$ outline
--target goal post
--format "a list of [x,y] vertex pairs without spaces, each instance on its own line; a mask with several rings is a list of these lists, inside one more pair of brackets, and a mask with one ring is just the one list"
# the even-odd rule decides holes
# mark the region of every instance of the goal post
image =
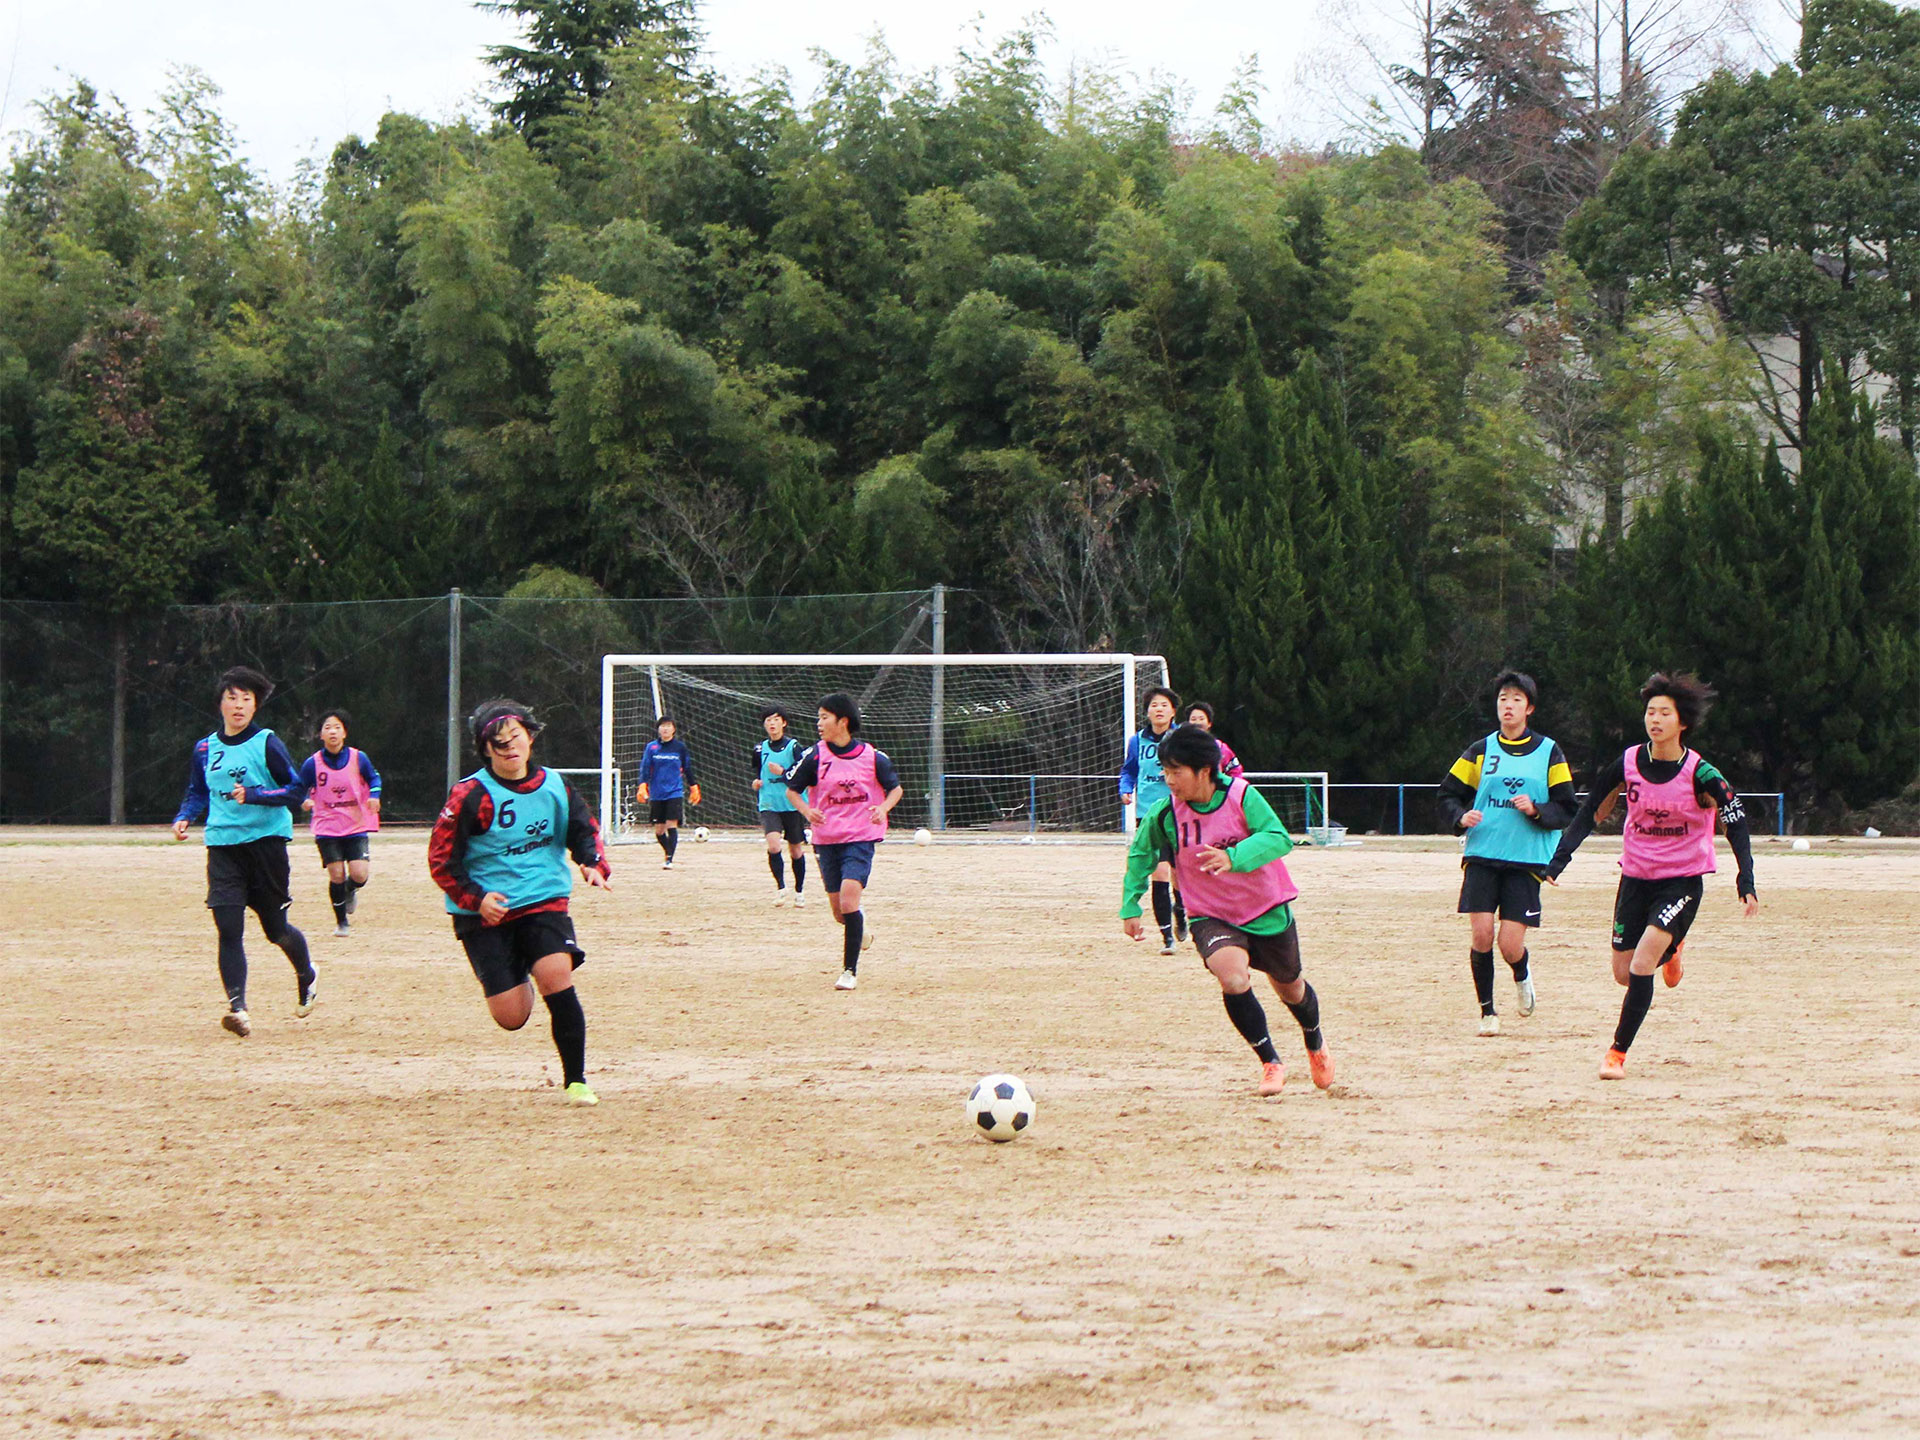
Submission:
[[[720,827],[756,824],[751,750],[764,736],[762,712],[779,707],[791,717],[790,733],[805,747],[815,743],[815,709],[820,696],[840,691],[852,695],[863,715],[862,735],[893,758],[906,794],[893,816],[896,826],[982,831],[1129,831],[1132,819],[1120,802],[1117,779],[1142,689],[1168,680],[1162,656],[1123,654],[607,654],[602,659],[601,772],[634,787],[642,753],[662,715],[674,720],[693,757],[693,778],[703,787],[699,823]],[[633,799],[614,782],[601,785],[602,829],[619,838],[620,805]]]
[[1291,835],[1297,839],[1316,844],[1326,843],[1330,825],[1330,773],[1323,771],[1246,771],[1243,777],[1267,799]]

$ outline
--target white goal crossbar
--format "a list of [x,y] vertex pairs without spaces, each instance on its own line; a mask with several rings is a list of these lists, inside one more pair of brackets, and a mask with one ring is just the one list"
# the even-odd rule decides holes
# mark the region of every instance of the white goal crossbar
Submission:
[[[602,657],[601,738],[601,805],[603,829],[612,835],[622,814],[616,753],[615,679],[617,671],[646,671],[655,716],[663,714],[662,671],[695,672],[719,669],[772,668],[875,671],[916,670],[930,672],[925,718],[929,821],[936,829],[946,824],[946,727],[949,717],[945,686],[946,672],[984,667],[1067,667],[1118,671],[1122,700],[1113,719],[1112,774],[1117,775],[1126,744],[1137,726],[1137,677],[1140,666],[1152,666],[1159,683],[1167,683],[1166,663],[1162,657],[1128,652],[1101,653],[895,653],[735,654],[662,653],[608,654]],[[1129,810],[1121,818],[1122,828],[1131,833],[1133,818]],[[1120,811],[1116,787],[1113,806]]]

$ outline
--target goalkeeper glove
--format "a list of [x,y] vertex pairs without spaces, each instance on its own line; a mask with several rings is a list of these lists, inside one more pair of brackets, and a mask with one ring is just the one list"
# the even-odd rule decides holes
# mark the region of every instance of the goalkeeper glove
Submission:
[[643,781],[638,787],[636,793],[636,803],[646,803],[649,798],[649,786]]
[[697,807],[701,802],[701,790],[699,785],[696,783],[690,787],[689,796],[689,803]]

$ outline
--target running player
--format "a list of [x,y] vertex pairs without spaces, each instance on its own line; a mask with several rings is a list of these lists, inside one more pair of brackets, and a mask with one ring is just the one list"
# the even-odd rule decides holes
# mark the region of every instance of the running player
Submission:
[[1263,797],[1242,778],[1227,778],[1220,770],[1220,747],[1203,729],[1189,725],[1174,730],[1159,746],[1159,758],[1170,794],[1137,828],[1130,847],[1120,915],[1125,933],[1137,942],[1145,933],[1138,901],[1147,876],[1158,864],[1170,862],[1193,908],[1192,938],[1207,968],[1220,983],[1227,1015],[1261,1062],[1260,1095],[1279,1095],[1286,1073],[1269,1033],[1265,1012],[1253,990],[1250,970],[1263,970],[1301,1028],[1313,1083],[1323,1091],[1333,1084],[1334,1066],[1322,1035],[1318,997],[1303,977],[1297,927],[1290,906],[1298,892],[1282,859],[1293,848],[1289,833]]
[[235,666],[219,678],[220,727],[195,744],[187,787],[172,827],[176,840],[185,841],[191,823],[204,818],[208,884],[206,905],[212,912],[218,937],[218,965],[229,1004],[221,1025],[242,1039],[252,1032],[246,996],[245,911],[252,908],[266,938],[285,952],[297,977],[296,1018],[307,1018],[314,1006],[318,979],[304,935],[286,919],[291,902],[288,844],[292,834],[291,810],[301,798],[290,754],[274,732],[254,723],[258,708],[272,694],[273,684],[257,670]]
[[[1214,707],[1208,702],[1192,702],[1187,708],[1186,723],[1200,728],[1212,735],[1214,728],[1215,714]],[[1221,755],[1220,773],[1230,778],[1236,778],[1244,773],[1242,764],[1230,745],[1216,734],[1214,738],[1219,747]]]
[[1524,1018],[1534,1013],[1535,997],[1526,933],[1541,924],[1540,883],[1561,831],[1569,824],[1579,804],[1570,769],[1556,741],[1532,731],[1528,723],[1537,706],[1537,687],[1530,675],[1507,669],[1495,679],[1498,729],[1473,742],[1451,766],[1439,789],[1440,809],[1452,832],[1465,835],[1462,885],[1456,911],[1470,918],[1470,968],[1480,1009],[1479,1034],[1486,1038],[1500,1033],[1494,998],[1494,952],[1498,919],[1498,946],[1515,982],[1517,1013]]
[[358,892],[368,883],[370,871],[370,834],[379,829],[381,778],[366,753],[346,745],[350,720],[346,711],[336,708],[323,713],[319,736],[323,747],[304,762],[299,777],[304,809],[312,813],[311,828],[320,857],[328,872],[330,901],[336,921],[336,938],[350,934],[349,917],[356,911]]
[[684,804],[700,804],[700,789],[693,779],[691,755],[685,741],[678,739],[676,723],[664,715],[656,721],[656,738],[645,747],[639,769],[638,801],[650,804],[650,818],[656,839],[663,852],[662,869],[672,870]]
[[1627,806],[1611,942],[1613,976],[1626,990],[1614,1038],[1598,1072],[1603,1079],[1623,1079],[1626,1054],[1651,1006],[1654,970],[1662,968],[1669,988],[1681,983],[1684,942],[1704,896],[1703,876],[1715,872],[1714,821],[1716,810],[1737,861],[1735,889],[1748,917],[1759,909],[1749,834],[1742,802],[1722,774],[1684,741],[1701,724],[1716,692],[1694,675],[1655,673],[1640,688],[1648,743],[1632,747],[1600,773],[1548,865],[1547,879],[1554,884],[1596,822],[1611,812],[1616,796],[1624,794]]
[[[806,824],[788,793],[784,778],[799,764],[805,750],[798,741],[787,734],[788,718],[784,711],[774,707],[762,715],[766,738],[754,745],[753,782],[759,817],[765,835],[769,868],[776,886],[775,904],[786,902],[785,861],[791,857],[794,878],[792,904],[804,904]],[[782,852],[783,839],[787,854]]]
[[876,844],[886,839],[888,817],[904,793],[894,765],[885,753],[858,739],[862,719],[851,697],[838,692],[821,698],[816,711],[819,741],[786,776],[787,795],[813,829],[813,843],[821,877],[834,919],[843,926],[843,969],[835,989],[855,990],[859,955],[873,943],[873,929],[866,924],[861,902],[871,874]]
[[[1129,740],[1118,783],[1121,803],[1134,805],[1136,831],[1146,815],[1169,797],[1159,758],[1160,745],[1173,728],[1178,708],[1178,697],[1166,687],[1152,687],[1146,695],[1146,724]],[[1153,868],[1151,884],[1153,912],[1163,939],[1161,954],[1173,955],[1176,941],[1187,937],[1187,922],[1183,902],[1174,894],[1172,864],[1160,863]]]
[[531,763],[532,743],[543,727],[523,704],[502,698],[480,705],[468,723],[482,767],[455,784],[429,838],[429,866],[496,1024],[509,1031],[521,1029],[532,1015],[534,986],[545,998],[568,1103],[591,1106],[599,1102],[584,1080],[586,1020],[572,976],[584,959],[568,908],[574,880],[568,866],[569,853],[589,886],[610,889],[610,871],[596,818],[565,777]]

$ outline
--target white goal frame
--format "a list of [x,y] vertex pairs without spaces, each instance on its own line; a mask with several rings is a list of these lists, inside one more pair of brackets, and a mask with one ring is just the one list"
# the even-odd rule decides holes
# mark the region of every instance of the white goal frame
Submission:
[[[1330,812],[1330,773],[1325,771],[1244,771],[1242,777],[1254,788],[1298,788],[1309,792],[1310,799],[1305,838],[1308,844],[1329,843],[1325,837],[1333,823]],[[1320,815],[1316,824],[1311,814],[1311,797],[1315,794],[1319,797]]]
[[[602,658],[601,735],[602,829],[611,836],[616,815],[618,772],[614,764],[614,675],[617,668],[648,669],[656,714],[662,713],[659,668],[805,666],[828,667],[922,668],[933,670],[929,723],[932,793],[939,796],[944,768],[944,669],[951,667],[1042,665],[1118,669],[1122,674],[1123,695],[1121,724],[1116,736],[1117,756],[1124,756],[1126,744],[1138,727],[1136,665],[1158,663],[1162,685],[1169,683],[1166,660],[1162,656],[1129,652],[1098,653],[982,653],[742,654],[659,653],[605,654]],[[1124,808],[1123,831],[1131,836],[1136,821],[1131,804]],[[1117,784],[1118,759],[1113,770]]]

